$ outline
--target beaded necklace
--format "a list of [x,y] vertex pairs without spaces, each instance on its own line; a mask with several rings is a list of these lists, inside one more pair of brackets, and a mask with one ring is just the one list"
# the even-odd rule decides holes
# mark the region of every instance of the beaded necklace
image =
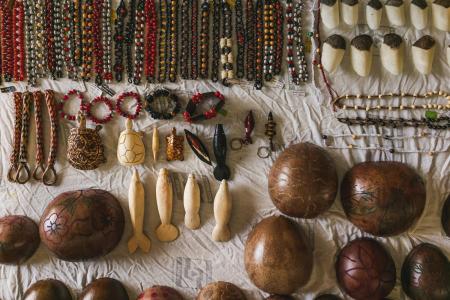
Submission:
[[23,81],[25,78],[25,51],[24,30],[25,20],[23,1],[15,1],[13,8],[13,36],[14,58],[14,81]]
[[73,0],[73,19],[72,24],[73,28],[74,60],[75,75],[78,80],[79,71],[82,65],[83,46],[82,37],[82,8],[83,8],[81,0]]
[[230,86],[230,80],[234,78],[233,65],[233,55],[232,51],[233,47],[232,38],[232,14],[230,6],[227,1],[228,0],[223,0],[222,6],[223,18],[223,26],[222,37],[220,41],[221,53],[222,69],[222,83],[226,86]]
[[14,70],[14,58],[13,35],[12,28],[13,24],[12,15],[12,11],[8,3],[8,1],[4,1],[1,5],[1,11],[0,9],[1,17],[1,32],[2,68],[3,77],[6,82],[10,82],[13,78]]
[[272,80],[274,71],[273,69],[274,55],[274,0],[268,0],[264,1],[263,10],[264,20],[263,24],[264,32],[264,55],[263,62],[264,60],[263,68],[264,80],[268,81]]
[[93,46],[94,46],[93,50],[95,63],[94,62],[95,82],[97,85],[101,85],[103,81],[103,52],[102,33],[101,29],[102,23],[103,0],[94,0],[93,5],[93,18],[92,22]]
[[63,43],[65,58],[65,67],[69,78],[76,81],[75,63],[74,59],[75,55],[74,32],[74,2],[71,0],[65,0],[63,5],[65,14],[64,18],[63,33],[64,34]]
[[45,54],[46,44],[46,38],[45,36],[46,32],[45,28],[44,7],[44,0],[38,0],[34,1],[30,0],[30,3],[35,3],[36,7],[35,24],[36,36],[35,34],[36,48],[35,47],[36,55],[36,73],[38,78],[42,78],[46,76],[47,70],[47,58]]
[[27,69],[28,83],[33,86],[35,86],[37,82],[36,65],[36,58],[35,54],[36,48],[36,42],[34,29],[35,19],[35,12],[34,1],[30,0],[25,0],[24,5],[25,3],[25,33],[26,55],[27,62],[26,63]]
[[213,5],[212,28],[212,34],[213,32],[212,39],[213,42],[212,47],[212,61],[211,78],[213,82],[217,82],[219,79],[219,73],[220,51],[220,30],[221,16],[220,14],[221,0],[214,0]]
[[200,41],[200,77],[204,79],[208,78],[209,74],[209,38],[210,16],[210,5],[209,0],[204,0],[201,6],[201,18]]
[[191,62],[191,79],[196,80],[198,77],[199,68],[198,63],[198,0],[192,0],[191,7]]
[[296,3],[294,11],[294,21],[295,35],[294,35],[296,50],[296,54],[299,66],[299,78],[300,82],[307,82],[309,79],[309,75],[308,71],[305,50],[305,46],[303,38],[303,32],[302,28],[303,28],[302,16],[304,8],[304,3],[303,1],[299,3]]
[[63,19],[62,16],[63,12],[62,11],[61,0],[54,0],[53,3],[53,36],[55,60],[55,73],[53,74],[53,78],[62,78],[63,76],[64,55],[63,44],[63,38],[64,34],[62,30]]
[[127,25],[126,27],[125,44],[126,66],[126,70],[129,84],[133,82],[133,77],[134,73],[133,66],[133,46],[135,34],[136,24],[136,0],[130,0],[129,11],[130,12]]
[[246,58],[246,68],[247,80],[252,81],[255,79],[255,14],[254,9],[253,0],[247,0],[246,5],[246,34],[245,38],[246,38],[245,42]]
[[177,61],[178,57],[177,52],[177,33],[178,27],[177,29],[178,12],[177,7],[178,9],[178,0],[170,0],[170,11],[169,16],[170,14],[169,23],[170,32],[169,39],[169,79],[172,83],[176,81],[177,73]]
[[157,38],[157,23],[156,6],[154,0],[147,0],[145,9],[147,13],[146,22],[146,29],[147,35],[145,40],[146,44],[145,51],[145,74],[148,82],[153,83],[155,80],[156,71],[155,73]]
[[423,127],[425,126],[430,129],[443,130],[450,129],[450,116],[445,116],[437,117],[432,119],[430,118],[412,119],[396,118],[398,119],[389,118],[370,117],[364,118],[359,117],[353,118],[337,118],[339,122],[346,124],[349,126],[384,126],[392,128],[411,127]]
[[114,68],[115,78],[117,82],[121,82],[123,78],[123,72],[124,68],[123,61],[123,54],[124,32],[125,19],[128,13],[127,10],[125,0],[121,0],[116,10],[115,31],[114,38],[115,44],[114,48],[115,54],[115,61]]
[[181,0],[181,45],[180,68],[180,72],[181,78],[185,79],[189,79],[189,58],[191,53],[190,48],[190,38],[189,29],[190,25],[189,22],[190,18],[189,13],[189,8],[191,0]]
[[56,74],[55,73],[55,61],[56,59],[55,54],[54,33],[53,26],[54,28],[53,17],[53,0],[45,0],[45,8],[44,12],[45,22],[44,26],[45,30],[45,41],[43,46],[46,55],[47,69],[49,74],[54,78]]
[[280,0],[275,0],[274,6],[275,16],[275,45],[274,68],[274,75],[280,75],[281,71],[283,57],[284,35],[284,14],[283,7]]
[[82,58],[82,62],[81,79],[84,81],[90,81],[91,78],[92,64],[93,63],[92,54],[94,50],[93,47],[93,24],[94,18],[93,11],[94,9],[93,4],[93,0],[86,0],[83,5],[82,31],[82,41],[83,47]]
[[159,45],[159,64],[158,81],[163,83],[166,79],[168,69],[167,58],[168,47],[169,23],[168,16],[169,12],[168,7],[168,0],[161,0],[160,5],[160,22]]
[[[287,51],[286,58],[288,66],[288,71],[294,84],[298,85],[302,82],[307,80],[306,63],[304,52],[304,46],[302,40],[300,39],[301,35],[301,25],[302,27],[300,16],[303,4],[299,4],[299,6],[294,9],[293,0],[287,0],[286,14],[287,32],[287,41],[286,45]],[[295,46],[297,49],[298,68],[296,65],[294,54],[294,48]]]
[[[236,77],[240,79],[246,75],[244,73],[245,69],[244,67],[246,40],[244,24],[243,8],[241,0],[236,0],[235,7],[236,20],[235,33],[236,33],[237,45],[236,70],[237,68]],[[249,0],[247,1],[253,1]]]
[[264,5],[264,0],[257,0],[256,4],[255,25],[256,29],[255,30],[255,79],[254,87],[258,90],[262,89],[263,83],[263,71],[264,47],[264,10],[265,12]]
[[112,55],[111,57],[112,49],[112,37],[111,14],[111,0],[104,0],[103,4],[102,15],[102,37],[103,59],[103,78],[107,83],[111,82],[113,78],[112,63]]
[[144,54],[145,46],[144,42],[146,17],[148,15],[148,11],[146,11],[146,0],[139,0],[136,8],[135,37],[135,49],[134,66],[134,70],[133,83],[138,85],[141,81],[142,74],[144,61]]

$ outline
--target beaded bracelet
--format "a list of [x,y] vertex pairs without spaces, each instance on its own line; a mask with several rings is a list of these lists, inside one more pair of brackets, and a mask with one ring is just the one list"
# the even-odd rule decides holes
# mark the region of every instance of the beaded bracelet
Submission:
[[213,3],[212,26],[212,57],[211,76],[211,80],[216,83],[219,79],[219,73],[220,51],[220,28],[221,16],[220,12],[221,4],[221,0],[214,0]]
[[161,0],[160,3],[160,10],[159,8],[160,15],[159,38],[159,64],[158,81],[161,82],[167,81],[166,80],[168,68],[167,56],[168,49],[169,23],[169,19],[168,0]]
[[279,75],[281,72],[283,56],[284,36],[284,14],[283,7],[280,0],[276,0],[274,4],[275,16],[275,45],[274,68],[274,75]]
[[171,0],[169,4],[169,12],[170,10],[169,19],[169,65],[169,74],[168,74],[170,82],[175,82],[177,78],[177,67],[178,57],[177,52],[178,40],[177,36],[178,28],[177,19],[178,21],[178,0]]
[[82,64],[81,79],[84,81],[90,81],[91,77],[93,58],[92,59],[93,45],[93,25],[94,13],[93,0],[86,0],[83,4],[82,32],[83,51],[82,56]]
[[264,0],[257,0],[256,2],[255,25],[256,29],[255,30],[255,81],[254,86],[257,90],[261,90],[263,85],[263,70],[264,48],[264,5]]
[[274,0],[264,1],[264,6],[263,10],[264,20],[263,24],[264,34],[264,49],[263,68],[264,80],[268,81],[272,80],[274,71],[274,64],[273,66],[274,60],[274,13],[275,15],[274,6]]
[[234,79],[233,62],[233,51],[232,28],[232,13],[231,8],[227,1],[224,0],[222,4],[222,12],[223,16],[222,29],[222,37],[220,40],[221,55],[222,69],[221,76],[223,85],[228,86],[230,85],[230,80]]
[[53,39],[48,42],[54,44],[55,71],[51,76],[56,79],[63,77],[64,53],[63,44],[63,38],[64,34],[62,30],[63,28],[63,11],[61,1],[53,1]]
[[[103,96],[99,96],[95,98],[94,98],[90,104],[89,102],[86,106],[86,112],[87,118],[88,118],[93,122],[97,124],[103,124],[107,123],[112,120],[114,113],[114,107],[112,101],[108,98]],[[106,116],[102,118],[98,118],[93,115],[92,110],[95,105],[100,103],[104,103],[107,107],[109,111],[107,115]]]
[[37,78],[42,78],[46,76],[47,70],[47,58],[45,54],[46,50],[46,41],[45,20],[44,13],[45,9],[45,5],[44,0],[38,0],[36,1],[30,0],[30,2],[35,2],[36,13],[35,16],[35,34],[34,38],[36,47],[35,49],[36,55],[36,74]]
[[[130,92],[124,92],[118,97],[116,105],[116,112],[123,117],[130,119],[136,119],[139,115],[142,109],[142,105],[140,96],[138,93]],[[123,111],[122,106],[123,103],[126,98],[133,98],[136,102],[136,109],[134,114],[131,114],[127,112]]]
[[74,3],[72,0],[65,0],[63,6],[66,13],[63,19],[64,22],[63,27],[63,36],[64,58],[65,66],[69,79],[76,80],[77,78],[75,70],[75,60],[74,62],[75,54],[75,50],[76,44],[75,46],[74,21],[74,10],[75,12]]
[[[221,110],[225,103],[225,99],[223,95],[218,91],[214,92],[198,93],[194,95],[190,100],[187,105],[186,110],[183,114],[185,121],[191,123],[197,121],[207,120],[216,117],[217,112]],[[201,102],[209,97],[213,97],[218,99],[219,101],[206,112],[200,114],[194,115],[197,107]]]
[[[178,98],[175,94],[171,93],[167,90],[163,89],[159,89],[152,93],[145,96],[146,104],[145,110],[150,114],[153,119],[162,119],[166,120],[171,119],[180,111],[181,106]],[[173,108],[171,112],[160,112],[155,110],[152,104],[159,99],[166,99],[167,101],[172,103]]]
[[71,121],[75,121],[76,119],[76,115],[69,114],[64,111],[64,104],[66,103],[74,96],[80,100],[80,110],[84,110],[84,98],[81,92],[77,90],[73,89],[74,90],[70,90],[67,94],[65,94],[62,100],[63,101],[60,105],[60,113],[61,117]]
[[133,83],[137,85],[141,83],[142,74],[144,63],[144,54],[145,46],[144,42],[145,34],[145,24],[148,13],[146,4],[146,0],[139,0],[136,7],[135,35],[134,38],[135,49],[134,64]]
[[35,16],[35,6],[34,1],[30,0],[24,0],[25,12],[25,31],[26,59],[26,63],[28,82],[31,86],[35,86],[37,82],[36,63],[36,58],[35,54],[36,48],[36,38],[34,34]]

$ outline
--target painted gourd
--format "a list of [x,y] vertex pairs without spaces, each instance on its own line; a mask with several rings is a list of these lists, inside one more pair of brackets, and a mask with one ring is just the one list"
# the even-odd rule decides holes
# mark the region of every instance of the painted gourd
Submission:
[[43,242],[55,255],[61,259],[71,261],[75,261],[88,259],[105,255],[114,249],[119,242],[122,236],[124,228],[124,213],[117,199],[109,193],[103,190],[95,189],[89,189],[66,192],[59,195],[47,206],[41,218],[39,228],[41,238]]
[[143,163],[145,159],[145,149],[143,141],[143,133],[137,132],[133,130],[132,126],[132,122],[130,119],[126,119],[126,129],[120,133],[117,149],[117,154],[118,160],[121,165],[128,166],[138,165]]

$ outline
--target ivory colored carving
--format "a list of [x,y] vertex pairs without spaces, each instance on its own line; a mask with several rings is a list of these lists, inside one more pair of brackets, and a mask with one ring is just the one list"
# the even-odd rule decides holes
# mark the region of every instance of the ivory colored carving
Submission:
[[450,31],[450,8],[449,4],[450,2],[447,0],[437,0],[432,3],[432,18],[434,27],[440,30],[448,32]]
[[117,157],[120,164],[126,166],[132,166],[144,163],[145,157],[145,148],[143,142],[143,133],[134,131],[132,127],[132,119],[126,119],[126,130],[122,131],[119,137],[118,145],[117,150]]
[[190,174],[187,181],[184,191],[184,197],[183,202],[184,200],[185,218],[185,224],[187,228],[194,230],[199,228],[201,223],[200,218],[199,212],[200,208],[200,189],[194,174]]
[[338,68],[341,63],[345,53],[346,45],[345,39],[341,35],[333,34],[326,39],[323,44],[322,60],[322,64],[325,70],[332,74]]
[[158,154],[160,146],[159,136],[159,132],[157,127],[155,127],[153,131],[152,140],[152,149],[154,161],[157,161],[158,157]]
[[135,252],[139,247],[143,252],[148,253],[151,247],[151,242],[149,238],[144,234],[143,229],[143,225],[145,210],[145,194],[143,185],[138,173],[135,169],[130,183],[128,198],[129,202],[129,206],[131,221],[133,229],[133,235],[130,239],[128,243],[128,249],[131,254]]
[[382,3],[378,0],[370,0],[366,7],[366,20],[368,25],[370,29],[375,30],[379,29],[381,21],[383,8]]
[[322,0],[321,3],[320,7],[321,17],[323,23],[327,28],[332,29],[338,26],[340,21],[339,6],[339,0]]
[[178,228],[175,225],[171,224],[172,213],[173,199],[173,191],[171,182],[169,176],[168,169],[162,168],[159,173],[156,185],[156,197],[158,210],[160,217],[161,221],[161,225],[157,226],[156,233],[158,239],[163,242],[169,242],[174,240],[178,238],[179,232]]
[[429,7],[426,0],[413,0],[410,5],[410,17],[412,25],[418,30],[422,30],[426,28],[427,26],[428,21]]
[[417,71],[424,75],[427,75],[431,73],[435,50],[435,41],[430,35],[425,35],[414,43],[412,47],[412,52],[413,62]]
[[385,5],[386,13],[388,20],[392,27],[393,26],[397,27],[401,26],[404,26],[406,22],[405,13],[405,8],[404,1],[402,0],[388,0]]
[[341,0],[341,15],[344,22],[348,25],[353,26],[358,24],[359,7],[359,3],[358,0]]
[[225,242],[231,240],[231,233],[228,224],[230,220],[232,208],[232,200],[230,192],[229,193],[228,183],[226,180],[222,180],[218,191],[215,197],[214,202],[214,215],[216,223],[212,233],[212,240],[219,242]]

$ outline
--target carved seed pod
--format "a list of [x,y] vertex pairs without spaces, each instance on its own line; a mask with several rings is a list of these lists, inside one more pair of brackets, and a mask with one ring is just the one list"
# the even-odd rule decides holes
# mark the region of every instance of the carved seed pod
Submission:
[[444,204],[442,211],[442,225],[446,235],[450,237],[450,194],[447,198],[447,199]]
[[38,248],[40,241],[38,228],[34,221],[25,216],[12,215],[14,216],[7,216],[0,219],[0,264],[19,264],[24,262],[32,256]]
[[362,230],[377,236],[390,236],[399,234],[407,230],[420,217],[425,205],[426,194],[424,182],[414,170],[405,164],[397,162],[364,162],[356,165],[346,173],[341,185],[341,201],[346,214],[349,220],[356,226]]
[[184,298],[174,289],[170,287],[164,286],[154,286],[146,290],[138,296],[137,300],[183,300]]
[[350,242],[339,252],[336,264],[336,274],[339,285],[343,288],[345,292],[353,298],[358,300],[377,299],[381,299],[389,294],[395,286],[396,278],[396,273],[395,264],[391,256],[380,243],[373,239],[367,238],[360,238]]
[[447,258],[439,248],[431,244],[423,243],[413,248],[406,258],[402,266],[401,275],[401,280],[403,289],[408,296],[414,300],[428,299],[441,300],[450,299],[450,264]]
[[24,295],[23,300],[72,300],[72,297],[70,293],[65,284],[57,280],[51,279],[44,280],[40,280],[31,285],[27,290]]
[[196,300],[247,300],[240,288],[233,284],[228,282],[219,281],[217,282],[210,283],[202,288],[197,296]]
[[269,174],[269,192],[274,205],[283,213],[292,217],[309,218],[313,218],[329,209],[336,197],[338,185],[338,178],[336,168],[332,159],[324,149],[310,143],[301,143],[290,146],[282,152],[273,165]]
[[124,287],[121,282],[115,279],[109,278],[100,278],[93,281],[85,287],[79,296],[77,300],[129,300],[129,297]]

